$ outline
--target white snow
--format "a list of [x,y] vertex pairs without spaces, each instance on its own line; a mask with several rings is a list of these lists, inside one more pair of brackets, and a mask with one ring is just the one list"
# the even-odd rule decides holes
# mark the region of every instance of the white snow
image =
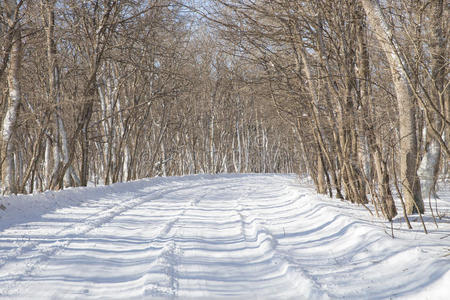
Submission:
[[136,299],[155,298],[206,299],[335,299],[379,299],[394,298],[417,299],[450,299],[450,188],[440,192],[439,213],[444,214],[437,229],[429,215],[424,216],[430,234],[425,235],[418,220],[412,222],[414,230],[408,230],[400,216],[394,222],[394,240],[390,235],[389,223],[371,216],[364,208],[315,194],[311,187],[300,183],[294,175],[203,175],[149,179],[100,187],[79,188],[33,195],[10,196],[0,200],[7,210],[0,210],[0,298],[15,299]]

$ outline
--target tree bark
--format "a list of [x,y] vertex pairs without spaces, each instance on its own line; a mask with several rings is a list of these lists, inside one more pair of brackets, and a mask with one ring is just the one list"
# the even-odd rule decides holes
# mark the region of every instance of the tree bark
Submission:
[[[374,201],[378,200],[384,216],[390,221],[397,215],[397,211],[390,187],[390,183],[386,161],[383,157],[381,150],[381,139],[377,139],[374,127],[375,123],[375,116],[374,101],[370,84],[370,63],[369,52],[367,46],[366,24],[363,16],[359,16],[359,24],[357,34],[359,54],[358,59],[358,67],[360,80],[361,106],[361,111],[359,121],[360,130],[365,133],[363,142],[364,148],[363,159],[361,163],[367,164],[370,156],[372,158],[375,174],[378,189],[372,188],[372,193],[376,193]],[[369,182],[373,181],[371,171],[370,163],[368,167],[363,167],[366,173],[366,177]],[[376,205],[377,212],[378,214],[378,205]]]
[[14,150],[14,144],[12,140],[17,122],[17,117],[19,105],[21,101],[20,80],[20,75],[22,50],[22,46],[20,24],[16,25],[15,26],[18,7],[15,0],[9,0],[4,2],[8,19],[8,24],[10,28],[17,27],[14,29],[13,42],[11,48],[7,79],[8,85],[8,105],[6,114],[3,120],[2,128],[1,155],[3,163],[2,164],[2,194],[17,193],[15,173]]
[[[442,26],[444,0],[436,0],[431,2],[431,13],[430,17],[431,23],[430,50],[431,54],[431,85],[431,100],[439,111],[442,111],[441,100],[445,93],[445,89],[446,63],[446,43]],[[441,157],[441,146],[438,140],[432,137],[426,147],[426,151],[419,166],[418,173],[422,188],[422,197],[425,198],[431,196],[436,197],[435,186],[439,169],[439,165]],[[427,114],[432,114],[431,123],[427,122],[427,127],[432,126],[442,135],[443,131],[441,117],[431,110],[424,112]]]
[[416,213],[417,209],[421,212],[425,211],[421,193],[420,186],[416,170],[417,152],[417,140],[414,97],[413,97],[407,79],[407,75],[401,59],[398,46],[393,32],[387,23],[383,14],[378,0],[361,0],[364,9],[369,23],[375,32],[389,63],[392,78],[396,94],[399,116],[400,152],[400,176],[402,184],[404,188],[404,196],[408,214]]

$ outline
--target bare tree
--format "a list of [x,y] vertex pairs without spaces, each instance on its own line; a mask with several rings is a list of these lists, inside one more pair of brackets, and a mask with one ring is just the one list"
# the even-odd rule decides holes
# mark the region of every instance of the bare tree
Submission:
[[17,124],[18,112],[19,106],[21,102],[21,94],[20,77],[22,53],[22,43],[19,16],[19,12],[22,2],[17,4],[15,0],[9,0],[4,2],[4,6],[8,22],[8,30],[13,32],[12,36],[9,63],[7,70],[8,92],[8,106],[6,114],[3,119],[2,130],[1,150],[2,164],[2,189],[3,193],[16,193],[17,191],[15,168],[14,150],[14,144],[12,140],[14,137]]
[[413,96],[409,85],[400,50],[394,33],[385,19],[378,0],[360,0],[363,6],[367,16],[369,23],[375,32],[376,36],[384,51],[388,60],[395,89],[399,113],[400,157],[401,181],[405,191],[405,199],[408,213],[412,213],[417,211],[424,212],[424,206],[420,189],[420,183],[416,174],[417,164],[417,140],[415,110],[415,100]]

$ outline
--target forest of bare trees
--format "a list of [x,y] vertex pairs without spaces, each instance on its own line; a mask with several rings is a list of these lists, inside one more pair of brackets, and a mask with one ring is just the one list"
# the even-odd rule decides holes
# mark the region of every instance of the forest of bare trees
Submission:
[[[319,0],[315,1],[283,0],[220,0],[195,2],[162,0],[1,0],[0,12],[1,160],[2,194],[29,193],[72,186],[86,186],[89,182],[107,184],[152,176],[231,172],[293,172],[312,178],[318,193],[331,195],[362,205],[373,202],[376,214],[391,220],[401,211],[405,214],[424,212],[426,199],[435,197],[437,180],[449,180],[450,108],[448,62],[448,2],[443,0]],[[394,193],[399,195],[403,207],[396,208],[393,198]]]

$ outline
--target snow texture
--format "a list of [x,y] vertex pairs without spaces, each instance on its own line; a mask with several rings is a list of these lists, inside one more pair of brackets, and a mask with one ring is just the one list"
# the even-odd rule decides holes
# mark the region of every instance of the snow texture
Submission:
[[441,191],[440,214],[445,214],[436,229],[428,215],[424,217],[430,233],[425,236],[416,217],[412,222],[414,229],[409,231],[400,217],[394,220],[394,240],[390,235],[390,224],[372,216],[363,208],[338,200],[316,195],[312,187],[300,183],[294,175],[203,175],[149,179],[100,187],[79,188],[33,195],[8,196],[0,201],[7,210],[0,210],[0,299],[136,299],[157,298],[204,299],[384,299],[388,298],[423,299],[450,299],[450,194],[448,190]]

